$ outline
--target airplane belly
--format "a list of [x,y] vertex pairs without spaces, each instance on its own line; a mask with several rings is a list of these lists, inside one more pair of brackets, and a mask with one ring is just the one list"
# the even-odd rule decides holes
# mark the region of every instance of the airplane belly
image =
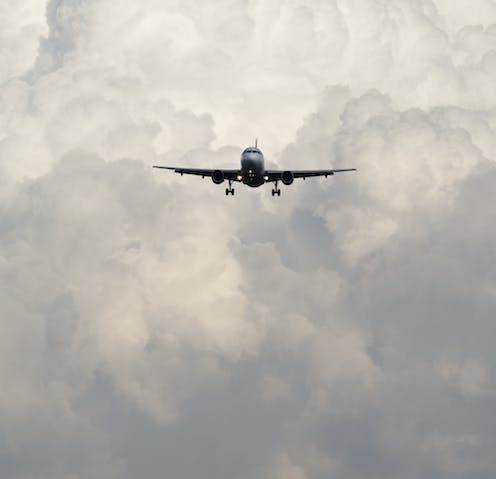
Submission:
[[243,181],[244,184],[251,187],[258,187],[264,184],[265,182],[264,178],[263,177],[244,178]]

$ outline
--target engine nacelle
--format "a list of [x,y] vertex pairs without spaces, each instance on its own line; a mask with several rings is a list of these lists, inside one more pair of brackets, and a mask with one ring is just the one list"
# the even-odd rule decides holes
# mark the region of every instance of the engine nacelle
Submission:
[[281,180],[285,185],[289,185],[293,183],[294,179],[294,174],[290,171],[284,171],[281,176]]
[[223,172],[220,170],[215,170],[212,175],[212,181],[216,184],[220,184],[225,180]]

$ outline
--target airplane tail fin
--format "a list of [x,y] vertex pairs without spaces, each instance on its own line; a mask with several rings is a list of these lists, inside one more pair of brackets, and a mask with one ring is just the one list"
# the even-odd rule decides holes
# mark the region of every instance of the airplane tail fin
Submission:
[[255,148],[258,148],[258,140],[256,137],[255,142]]

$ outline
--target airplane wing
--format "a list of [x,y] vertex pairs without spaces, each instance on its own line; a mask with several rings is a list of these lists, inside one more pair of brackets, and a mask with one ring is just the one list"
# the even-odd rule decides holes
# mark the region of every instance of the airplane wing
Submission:
[[281,170],[267,170],[266,174],[269,178],[270,182],[278,180],[280,181],[283,180],[283,174],[290,172],[293,178],[303,178],[321,176],[327,177],[327,176],[342,172],[356,171],[356,168],[352,168],[350,169],[338,169],[316,170],[289,170],[285,171]]
[[237,178],[240,174],[240,170],[228,169],[210,169],[188,168],[183,168],[164,166],[157,165],[153,165],[153,168],[155,168],[171,170],[182,175],[187,174],[191,175],[202,176],[202,178],[209,177],[219,174],[221,174],[224,179],[234,181],[241,181]]

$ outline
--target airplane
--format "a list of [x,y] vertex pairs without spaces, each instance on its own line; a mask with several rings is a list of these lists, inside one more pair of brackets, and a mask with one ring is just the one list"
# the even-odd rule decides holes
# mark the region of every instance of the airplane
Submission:
[[241,169],[212,169],[190,168],[182,168],[166,166],[153,165],[153,168],[157,168],[171,170],[182,175],[186,174],[206,177],[210,177],[215,184],[222,184],[226,179],[229,183],[229,187],[225,191],[226,196],[230,194],[234,195],[235,191],[231,184],[234,182],[240,182],[251,187],[258,187],[266,183],[274,183],[275,187],[272,190],[272,196],[281,196],[281,191],[278,187],[278,183],[281,182],[285,185],[291,185],[294,179],[321,176],[327,177],[336,173],[343,172],[356,171],[356,168],[344,169],[302,170],[266,170],[264,156],[261,150],[258,148],[256,139],[254,147],[249,147],[244,150],[241,155]]

